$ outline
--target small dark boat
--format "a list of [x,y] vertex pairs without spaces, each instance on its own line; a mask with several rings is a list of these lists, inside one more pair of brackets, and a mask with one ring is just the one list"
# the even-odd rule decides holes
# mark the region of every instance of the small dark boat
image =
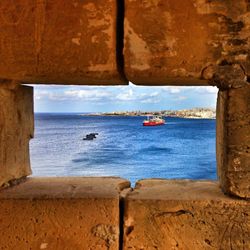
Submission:
[[96,138],[96,135],[98,135],[98,133],[89,133],[91,134],[87,134],[85,138],[82,139],[84,140],[92,140]]

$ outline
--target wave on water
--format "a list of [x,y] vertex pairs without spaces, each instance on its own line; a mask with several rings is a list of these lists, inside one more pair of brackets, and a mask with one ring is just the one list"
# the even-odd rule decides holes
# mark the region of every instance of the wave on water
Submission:
[[167,147],[159,146],[148,146],[150,147],[146,147],[140,150],[140,152],[149,153],[169,153],[173,152],[173,149]]
[[[215,140],[215,120],[203,120],[197,119],[193,120],[185,119],[168,118],[168,122],[165,126],[146,128],[142,126],[143,117],[94,117],[74,115],[52,115],[40,114],[35,117],[36,127],[35,137],[31,142],[31,157],[32,169],[35,176],[57,176],[74,175],[89,176],[89,174],[98,175],[110,175],[119,176],[129,179],[133,184],[137,179],[150,178],[185,178],[216,179]],[[87,134],[94,132],[99,133],[96,139],[92,141],[83,141],[82,138]]]

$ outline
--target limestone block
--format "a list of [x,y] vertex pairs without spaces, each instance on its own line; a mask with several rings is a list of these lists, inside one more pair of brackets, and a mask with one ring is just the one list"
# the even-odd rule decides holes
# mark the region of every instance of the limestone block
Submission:
[[13,79],[31,83],[78,84],[122,84],[126,82],[119,72],[118,59],[117,51],[120,51],[117,40],[118,36],[116,30],[117,28],[118,4],[116,0],[90,0],[86,1],[78,0],[71,1],[65,0],[55,0],[51,1],[43,0],[20,0],[16,1],[2,0],[0,6],[0,78]]
[[0,85],[0,187],[12,180],[18,179],[31,174],[29,154],[29,141],[33,136],[34,128],[33,97],[33,88],[31,87],[12,84],[9,82],[1,82]]
[[218,174],[221,184],[221,186],[224,192],[244,198],[250,198],[250,85],[245,83],[245,86],[240,88],[234,88],[226,90],[221,90],[218,95],[217,110],[217,156]]
[[52,250],[57,249],[92,250],[111,249],[119,249],[119,235],[120,231],[119,226],[120,222],[119,213],[119,193],[124,189],[130,186],[129,182],[125,180],[117,178],[82,178],[28,178],[26,182],[0,192],[0,229],[1,233],[0,242],[1,249],[45,249]]
[[211,76],[209,68],[217,65],[234,62],[242,65],[245,69],[248,75],[250,75],[250,59],[249,55],[250,41],[250,3],[246,0],[225,0],[221,1],[213,0],[209,1],[201,0],[184,0],[180,1],[174,0],[147,0],[143,1],[133,0],[125,0],[125,33],[124,38],[125,74],[128,80],[136,84],[161,85],[206,85],[207,81]]
[[126,199],[125,204],[124,235],[124,249],[143,249],[147,250],[156,249],[162,250],[171,249],[193,250],[216,249],[227,250],[250,249],[250,202],[242,200],[230,198],[222,193],[217,183],[213,182],[201,181],[196,182],[184,180],[143,180],[138,183],[134,191],[129,194]]

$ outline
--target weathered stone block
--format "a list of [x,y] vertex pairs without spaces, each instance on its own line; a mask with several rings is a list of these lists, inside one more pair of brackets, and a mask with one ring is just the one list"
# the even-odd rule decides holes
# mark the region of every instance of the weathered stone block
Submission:
[[76,0],[72,1],[64,0],[56,0],[52,1],[42,0],[20,0],[16,1],[2,0],[0,6],[0,78],[13,79],[33,83],[76,84],[122,84],[126,82],[119,72],[118,57],[116,52],[120,51],[118,43],[117,32],[118,1],[114,0],[92,0],[88,1]]
[[0,187],[8,182],[31,174],[29,154],[29,141],[33,136],[34,127],[33,100],[33,88],[25,86],[17,85],[15,83],[5,82],[0,82]]
[[125,180],[117,178],[28,178],[25,182],[17,186],[0,191],[0,229],[1,233],[0,242],[1,249],[69,249],[79,250],[86,249],[92,250],[107,249],[119,249],[120,218],[119,217],[119,193],[124,189],[130,186],[129,182]]
[[249,37],[250,21],[250,5],[248,0],[225,0],[221,1],[213,0],[209,1],[201,0],[185,0],[181,1],[171,0],[147,0],[143,1],[133,0],[125,0],[125,35],[124,39],[125,71],[126,77],[132,82],[136,84],[163,85],[167,84],[180,85],[207,85],[206,79],[211,79],[210,67],[227,62],[233,62],[241,64],[245,69],[248,75],[250,75],[250,59],[249,55],[250,41]]
[[218,95],[217,108],[217,156],[218,174],[221,184],[221,186],[224,192],[244,198],[250,198],[250,84],[245,83],[244,87],[228,89],[229,90],[220,91]]
[[211,249],[218,249],[225,250],[232,249],[236,250],[241,249],[250,249],[250,202],[242,200],[230,198],[222,193],[217,183],[213,182],[201,181],[196,182],[183,180],[176,181],[172,180],[146,180],[137,182],[137,187],[127,197],[125,203],[124,238],[124,249],[157,249],[161,250],[172,249],[198,250]]

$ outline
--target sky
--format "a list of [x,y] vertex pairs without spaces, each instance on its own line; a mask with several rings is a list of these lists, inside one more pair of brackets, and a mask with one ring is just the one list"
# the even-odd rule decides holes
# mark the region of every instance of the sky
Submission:
[[145,111],[170,110],[176,110],[200,107],[209,108],[215,108],[216,103],[217,89],[216,87],[172,87],[168,86],[160,87],[154,87],[138,86],[131,84],[127,86],[66,86],[36,85],[34,86],[35,112],[54,112],[58,113],[81,112],[101,112],[124,111],[134,111],[138,110]]

